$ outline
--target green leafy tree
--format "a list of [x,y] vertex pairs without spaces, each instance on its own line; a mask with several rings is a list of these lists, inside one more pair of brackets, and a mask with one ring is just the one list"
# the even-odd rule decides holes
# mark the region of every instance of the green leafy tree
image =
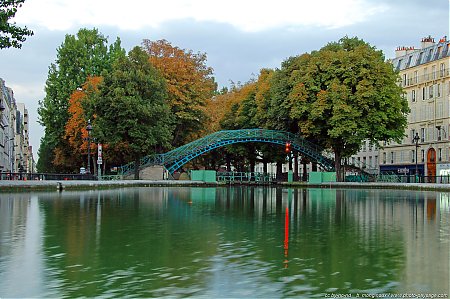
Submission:
[[[39,157],[45,159],[41,164],[44,169],[41,170],[51,172],[57,171],[61,172],[71,170],[63,165],[56,166],[61,163],[55,163],[55,149],[59,149],[62,154],[67,147],[64,137],[66,124],[70,116],[68,112],[69,101],[70,95],[84,84],[88,76],[100,76],[103,71],[109,71],[114,60],[125,56],[125,52],[120,45],[120,39],[118,39],[110,46],[108,51],[107,39],[95,29],[80,29],[76,36],[72,35],[66,35],[65,39],[61,46],[57,49],[57,58],[55,62],[50,65],[45,88],[46,94],[45,98],[39,102],[38,113],[40,118],[40,122],[45,128],[45,134],[41,141],[41,146],[43,149]],[[43,150],[52,151],[44,154]]]
[[127,57],[120,57],[113,65],[111,72],[104,75],[104,81],[100,84],[98,97],[93,100],[90,105],[95,119],[93,125],[95,129],[94,135],[102,142],[108,143],[109,147],[119,147],[123,149],[123,153],[127,159],[133,159],[135,163],[135,179],[139,179],[140,158],[151,153],[155,153],[157,148],[163,146],[170,146],[172,135],[172,120],[169,106],[166,101],[167,95],[165,80],[161,75],[149,62],[147,53],[138,47],[134,47],[129,53]]
[[9,20],[15,16],[17,9],[21,7],[25,0],[2,0],[0,3],[0,49],[13,47],[16,48],[21,48],[22,44],[26,39],[27,36],[32,36],[34,33],[26,27],[21,28],[14,23],[10,23]]
[[374,144],[380,141],[400,141],[403,137],[407,121],[408,106],[401,87],[397,85],[398,75],[393,69],[392,65],[386,61],[383,54],[367,43],[357,38],[344,37],[337,42],[330,43],[319,50],[311,53],[288,59],[283,65],[281,71],[288,75],[283,86],[283,96],[288,92],[286,100],[291,107],[290,117],[297,122],[300,132],[307,137],[314,138],[318,143],[334,152],[336,164],[337,179],[342,181],[341,159],[357,153],[363,140],[369,140]]

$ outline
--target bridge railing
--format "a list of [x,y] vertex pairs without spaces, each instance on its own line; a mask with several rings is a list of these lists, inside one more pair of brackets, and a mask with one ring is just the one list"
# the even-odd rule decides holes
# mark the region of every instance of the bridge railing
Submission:
[[[225,130],[213,133],[163,154],[150,155],[142,158],[140,162],[141,167],[156,165],[165,165],[169,171],[173,171],[179,168],[184,163],[191,160],[184,157],[189,155],[195,157],[213,149],[219,147],[229,144],[243,142],[267,142],[276,143],[282,145],[286,142],[291,142],[293,148],[305,154],[329,170],[334,169],[334,164],[333,159],[324,156],[322,148],[306,140],[302,137],[288,132],[283,131],[260,129],[243,129],[239,130]],[[125,175],[133,172],[134,168],[134,161],[123,166],[119,167],[119,174]]]

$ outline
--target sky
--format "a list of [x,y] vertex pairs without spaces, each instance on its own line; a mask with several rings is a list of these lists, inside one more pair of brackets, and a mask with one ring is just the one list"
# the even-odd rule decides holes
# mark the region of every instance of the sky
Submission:
[[226,0],[177,0],[165,1],[143,0],[26,0],[12,21],[34,31],[34,35],[27,38],[21,49],[0,49],[0,76],[8,87],[13,88],[16,101],[25,103],[30,117],[30,138],[35,160],[44,128],[38,124],[38,102],[45,97],[45,86],[49,66],[56,61],[57,50],[67,34],[75,35],[80,28],[97,28],[112,44],[119,36],[126,51],[142,43],[143,39],[156,40],[165,39],[177,47],[207,54],[207,65],[213,68],[219,87],[230,86],[230,82],[246,82],[256,77],[262,68],[279,68],[282,62],[289,57],[319,49],[328,43],[346,36],[360,38],[384,52],[386,58],[394,58],[397,46],[420,46],[421,39],[430,35],[437,41],[444,36],[449,36],[449,0],[316,0],[312,1],[298,0]]

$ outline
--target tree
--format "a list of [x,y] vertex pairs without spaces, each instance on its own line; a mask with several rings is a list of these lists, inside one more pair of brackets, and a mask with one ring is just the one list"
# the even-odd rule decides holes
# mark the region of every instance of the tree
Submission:
[[155,153],[158,146],[168,146],[172,137],[172,121],[169,107],[166,101],[167,94],[164,79],[156,69],[149,63],[147,54],[140,47],[135,47],[129,52],[127,57],[120,57],[113,65],[110,73],[105,74],[103,82],[99,86],[100,94],[89,105],[95,118],[93,125],[95,129],[94,135],[100,141],[108,143],[112,147],[122,147],[124,156],[135,161],[135,179],[139,179],[140,158],[145,155]]
[[343,180],[343,174],[341,170],[341,159],[357,153],[363,140],[368,140],[375,144],[381,141],[389,141],[393,140],[398,142],[402,139],[407,122],[408,105],[401,88],[397,84],[399,78],[390,63],[385,61],[383,54],[367,43],[357,38],[344,37],[337,42],[331,43],[325,46],[318,51],[288,59],[283,65],[281,71],[288,75],[283,88],[289,92],[285,100],[290,102],[291,109],[290,116],[297,122],[300,132],[307,137],[315,139],[318,143],[334,152],[336,162],[335,166],[338,180]]
[[206,65],[207,58],[205,53],[194,53],[190,50],[183,49],[172,46],[167,40],[160,40],[156,41],[144,40],[143,47],[148,54],[150,63],[161,72],[166,81],[168,96],[168,100],[174,119],[175,128],[172,143],[173,146],[179,146],[191,141],[192,135],[202,129],[206,121],[206,116],[203,108],[207,100],[212,97],[216,89],[216,84],[212,75],[213,69]]
[[15,16],[17,9],[21,7],[25,0],[2,0],[0,3],[0,49],[13,47],[16,48],[21,48],[22,44],[26,39],[26,36],[32,36],[34,33],[26,27],[22,28],[18,26],[14,23],[9,23],[9,20]]
[[[50,65],[45,88],[46,94],[45,98],[39,102],[38,114],[40,123],[45,127],[45,134],[41,141],[41,148],[53,151],[49,153],[45,153],[45,157],[51,160],[44,164],[46,171],[66,171],[70,169],[63,164],[58,164],[55,160],[55,154],[54,150],[58,149],[63,152],[69,147],[64,137],[66,124],[70,116],[68,110],[70,95],[84,84],[88,76],[99,76],[105,71],[109,71],[114,60],[125,56],[125,52],[120,45],[120,39],[117,39],[113,45],[108,50],[107,39],[95,29],[80,29],[76,36],[72,35],[66,35],[64,42],[57,50],[57,57],[56,62]],[[43,144],[45,142],[50,144]]]
[[[86,129],[87,125],[87,113],[84,108],[89,100],[89,97],[95,97],[95,95],[98,91],[98,85],[102,82],[102,77],[88,77],[85,83],[78,89],[73,92],[70,97],[68,111],[70,115],[65,127],[64,141],[69,146],[63,149],[59,147],[55,149],[55,153],[54,164],[57,166],[63,166],[67,168],[76,169],[84,163],[84,156],[87,152],[88,143],[87,141],[88,133]],[[94,152],[95,143],[91,143],[91,152]]]

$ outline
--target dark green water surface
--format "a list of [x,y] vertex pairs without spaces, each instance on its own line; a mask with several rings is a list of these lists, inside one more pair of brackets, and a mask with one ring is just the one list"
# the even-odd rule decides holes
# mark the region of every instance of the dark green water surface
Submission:
[[419,293],[449,294],[450,281],[450,193],[409,191],[379,190],[294,189],[241,187],[231,188],[162,188],[130,188],[100,191],[0,194],[0,297],[193,297],[198,298],[239,297],[283,298],[288,297],[321,298],[335,294],[348,294]]

